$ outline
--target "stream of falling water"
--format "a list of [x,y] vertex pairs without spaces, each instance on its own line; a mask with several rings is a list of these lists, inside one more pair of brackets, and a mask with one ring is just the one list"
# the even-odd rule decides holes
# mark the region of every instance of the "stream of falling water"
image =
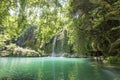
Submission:
[[64,44],[65,35],[64,34],[65,30],[63,28],[62,32],[62,36],[61,43],[61,51],[60,51],[62,56],[63,52],[64,54],[64,48],[63,50]]
[[57,38],[57,36],[55,36],[53,40],[53,44],[52,51],[52,57],[53,57],[57,56],[55,54],[55,50]]

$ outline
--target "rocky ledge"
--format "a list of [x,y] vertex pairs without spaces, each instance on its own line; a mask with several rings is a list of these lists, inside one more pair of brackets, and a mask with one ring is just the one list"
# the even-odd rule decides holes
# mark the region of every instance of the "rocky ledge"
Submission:
[[29,49],[16,46],[17,45],[8,45],[10,46],[6,46],[5,49],[0,51],[0,56],[3,57],[39,57],[41,55],[39,53],[34,50]]

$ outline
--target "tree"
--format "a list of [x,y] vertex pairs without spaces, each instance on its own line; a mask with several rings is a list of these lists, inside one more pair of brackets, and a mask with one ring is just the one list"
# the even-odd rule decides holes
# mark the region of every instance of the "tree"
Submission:
[[[66,10],[65,4],[68,2],[63,3],[64,1],[68,1],[66,0],[12,0],[6,1],[8,0],[4,0],[1,2],[0,9],[0,39],[4,45],[5,41],[6,42],[12,43],[22,47],[27,48],[35,49],[36,51],[40,51],[44,52],[46,48],[46,45],[50,43],[52,44],[51,41],[53,38],[55,36],[61,32],[63,28],[64,26],[65,28],[66,22],[67,20],[65,16],[66,14],[65,10]],[[20,40],[24,37],[20,37],[22,36],[27,37],[25,36],[30,36],[29,38],[32,40],[25,39],[22,41]],[[35,31],[32,32],[31,30],[34,29],[30,26],[34,26],[32,25],[36,26],[36,27]],[[35,39],[35,42],[32,46],[31,41],[34,41]],[[35,36],[32,34],[36,33]],[[17,43],[20,42],[21,44],[21,45]],[[34,38],[32,37],[34,36]]]
[[[71,18],[73,21],[72,25],[73,29],[73,33],[74,39],[73,43],[76,43],[75,47],[76,45],[77,53],[85,53],[86,51],[90,52],[91,51],[100,51],[106,55],[111,55],[115,53],[119,54],[119,48],[116,46],[119,46],[119,37],[120,39],[119,35],[118,37],[120,28],[120,14],[119,9],[120,1],[118,0],[112,0],[114,1],[106,0],[97,0],[99,1],[91,0],[72,0],[69,2],[70,6],[70,12]],[[118,34],[118,35],[114,35],[114,34]],[[85,49],[82,49],[83,48]]]

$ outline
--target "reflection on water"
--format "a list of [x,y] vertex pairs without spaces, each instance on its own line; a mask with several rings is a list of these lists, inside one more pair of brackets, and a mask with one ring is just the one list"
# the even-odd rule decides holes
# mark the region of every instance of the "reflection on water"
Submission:
[[[104,69],[99,66],[95,63],[88,60],[89,59],[85,59],[67,58],[0,58],[0,80],[120,80],[120,76],[119,73],[112,71],[111,71],[108,69]],[[120,71],[116,70],[119,72],[120,72]]]

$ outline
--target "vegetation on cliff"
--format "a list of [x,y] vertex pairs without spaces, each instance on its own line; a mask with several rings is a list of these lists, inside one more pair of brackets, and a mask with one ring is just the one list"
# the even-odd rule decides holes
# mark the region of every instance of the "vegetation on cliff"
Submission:
[[[37,51],[41,55],[47,54],[52,52],[52,45],[54,37],[57,36],[56,53],[60,52],[61,40],[61,33],[64,28],[66,37],[65,35],[64,51],[68,53],[76,53],[78,57],[80,55],[85,55],[104,56],[107,60],[112,59],[111,57],[120,57],[120,5],[120,1],[118,0],[8,0],[2,0],[0,6],[0,51],[7,50],[7,49],[3,48],[12,44],[16,44],[18,46],[22,48],[25,48]],[[115,59],[118,60],[120,59]]]

